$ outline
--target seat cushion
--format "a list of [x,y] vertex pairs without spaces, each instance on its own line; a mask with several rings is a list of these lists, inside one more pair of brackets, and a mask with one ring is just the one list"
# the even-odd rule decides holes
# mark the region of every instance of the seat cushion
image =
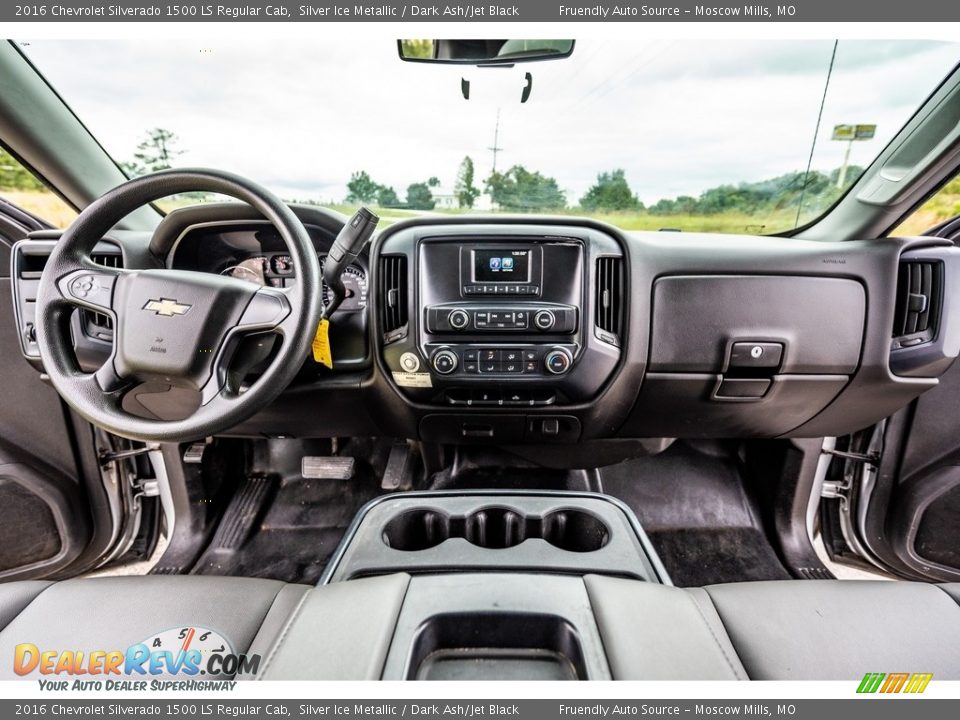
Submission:
[[875,581],[796,580],[726,584],[705,588],[750,678],[771,680],[788,679],[819,680],[859,679],[868,671],[931,672],[937,679],[960,679],[960,607],[947,590],[957,590],[923,583]]
[[302,597],[281,627],[273,629],[264,626],[263,638],[258,638],[255,644],[258,652],[262,650],[264,660],[257,678],[261,680],[376,680],[380,678],[410,579],[410,575],[400,573],[332,584],[315,589]]
[[657,679],[698,680],[744,678],[763,680],[859,680],[867,672],[931,672],[937,680],[960,680],[960,586],[899,582],[797,580],[742,583],[683,589],[609,577],[587,576],[585,581],[614,679],[640,680]]
[[617,679],[672,680],[684,679],[707,680],[727,680],[746,679],[747,675],[709,599],[702,590],[693,592],[647,582],[602,576],[586,576],[584,580],[606,653],[612,676]]
[[[797,580],[745,583],[682,589],[632,580],[587,575],[584,579],[587,599],[614,679],[670,679],[859,680],[866,672],[925,672],[940,680],[960,680],[960,586],[899,582]],[[116,657],[141,644],[176,657],[183,646],[204,653],[227,652],[261,656],[256,672],[244,667],[213,675],[245,679],[376,679],[382,676],[385,660],[411,581],[408,575],[397,573],[314,588],[269,580],[199,576],[116,577],[0,585],[0,657],[14,658],[14,663],[0,664],[0,680],[42,676],[40,664],[26,661],[50,650],[55,659],[115,651]],[[51,679],[69,679],[71,675],[46,675]],[[117,679],[151,679],[145,675]]]
[[[200,576],[137,576],[69,580],[55,583],[12,583],[0,587],[0,618],[6,621],[0,633],[0,657],[14,658],[17,645],[31,644],[41,652],[48,650],[104,651],[121,650],[146,641],[153,648],[158,637],[163,648],[177,650],[186,638],[177,638],[182,630],[195,629],[193,647],[204,650],[199,637],[212,630],[207,642],[221,636],[235,653],[246,653],[285,583],[273,580]],[[42,677],[39,664],[25,675],[18,675],[9,662],[0,665],[0,679],[15,679],[19,677]],[[25,670],[30,665],[25,661],[20,667]]]

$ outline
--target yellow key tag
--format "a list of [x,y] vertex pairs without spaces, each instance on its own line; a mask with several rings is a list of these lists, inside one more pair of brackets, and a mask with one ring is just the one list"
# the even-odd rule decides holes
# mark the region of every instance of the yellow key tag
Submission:
[[312,344],[312,349],[314,360],[319,363],[331,369],[333,368],[333,363],[329,335],[329,319],[322,319],[319,324],[314,338]]

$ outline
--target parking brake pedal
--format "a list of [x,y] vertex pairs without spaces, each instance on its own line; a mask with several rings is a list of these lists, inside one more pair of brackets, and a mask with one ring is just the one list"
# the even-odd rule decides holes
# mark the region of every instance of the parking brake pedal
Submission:
[[398,443],[392,446],[382,480],[381,487],[384,491],[392,491],[412,487],[412,474],[415,457],[408,444]]
[[304,479],[349,480],[354,476],[355,468],[355,459],[351,457],[311,456],[303,456],[301,466],[301,474]]

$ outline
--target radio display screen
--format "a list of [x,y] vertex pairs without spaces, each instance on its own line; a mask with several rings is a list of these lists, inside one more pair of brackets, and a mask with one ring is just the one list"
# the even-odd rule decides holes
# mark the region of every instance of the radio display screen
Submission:
[[473,249],[473,282],[501,282],[524,283],[529,282],[530,268],[530,250],[520,250],[505,248],[498,249]]

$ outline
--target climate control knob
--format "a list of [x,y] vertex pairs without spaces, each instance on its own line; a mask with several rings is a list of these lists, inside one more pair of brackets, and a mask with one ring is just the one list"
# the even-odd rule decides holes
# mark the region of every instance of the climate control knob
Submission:
[[449,313],[448,318],[448,322],[451,327],[456,330],[461,330],[467,327],[470,319],[468,313],[461,309],[456,309]]
[[431,361],[432,367],[438,374],[445,375],[453,373],[458,368],[458,357],[454,352],[448,349],[441,349],[434,354]]
[[560,348],[554,348],[547,353],[544,358],[544,365],[547,372],[556,375],[561,375],[566,373],[570,368],[572,364],[572,356],[566,349]]
[[542,331],[546,331],[552,329],[556,322],[556,318],[552,311],[546,310],[539,310],[534,316],[533,321],[536,328]]

